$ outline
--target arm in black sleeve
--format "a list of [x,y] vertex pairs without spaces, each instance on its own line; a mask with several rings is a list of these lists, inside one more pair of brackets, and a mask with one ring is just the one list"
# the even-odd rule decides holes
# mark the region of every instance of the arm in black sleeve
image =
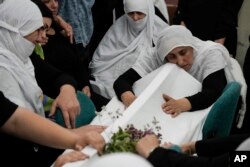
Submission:
[[192,96],[187,97],[187,98],[190,102],[192,107],[190,111],[193,111],[203,109],[208,107],[214,103],[222,93],[227,83],[225,74],[224,69],[219,70],[209,75],[203,80],[202,87],[202,91]]
[[44,93],[45,94],[53,98],[54,98],[58,95],[60,91],[60,87],[65,84],[69,84],[76,88],[77,84],[75,80],[71,77],[69,75],[65,74],[56,68],[52,66],[44,61],[37,55],[34,52],[31,57],[32,62],[35,68],[35,74],[38,85],[40,86]]
[[121,96],[124,92],[129,91],[133,92],[132,87],[134,83],[135,82],[141,78],[141,76],[133,69],[131,68],[128,70],[123,74],[119,77],[118,77],[114,83],[113,87],[117,96],[119,100],[121,100]]
[[223,154],[219,156],[210,158],[211,157],[202,157],[190,156],[185,154],[179,153],[175,151],[159,147],[158,147],[149,155],[148,160],[152,163],[154,167],[201,167],[199,166],[206,167],[212,167],[210,166],[217,167],[227,167],[229,162],[229,155],[227,154]]
[[0,94],[0,126],[1,128],[3,124],[4,126],[4,124],[11,116],[15,111],[16,110],[18,106],[7,99],[5,97],[1,91]]
[[197,141],[195,145],[196,152],[198,155],[199,156],[214,156],[229,152],[234,150],[246,139],[250,137],[250,134],[234,134],[236,135],[225,136],[227,137],[215,138],[205,140]]

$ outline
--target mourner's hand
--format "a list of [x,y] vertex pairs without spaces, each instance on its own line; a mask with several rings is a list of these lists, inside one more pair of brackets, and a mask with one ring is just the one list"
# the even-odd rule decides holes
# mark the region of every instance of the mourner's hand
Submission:
[[164,97],[165,102],[162,106],[163,111],[168,114],[171,114],[172,117],[176,117],[177,116],[182,112],[183,112],[187,111],[191,109],[191,105],[188,99],[184,98],[183,98],[176,100],[169,96],[165,94],[163,94],[163,99]]
[[89,145],[97,149],[100,154],[102,153],[105,142],[103,137],[99,134],[102,133],[106,128],[106,126],[96,125],[87,125],[79,128],[73,129],[71,130],[79,137],[75,148],[76,150],[80,150],[87,145]]
[[52,104],[52,106],[50,112],[50,116],[54,115],[57,107],[59,107],[60,108],[67,128],[75,128],[75,122],[76,116],[80,114],[80,105],[76,95],[74,87],[73,87],[70,85],[63,85],[60,89],[60,93],[57,97]]
[[130,103],[131,105],[132,103],[136,98],[136,96],[132,93],[134,92],[128,91],[124,92],[121,96],[121,99],[126,108],[129,107]]
[[64,35],[69,38],[71,44],[73,44],[73,29],[71,25],[69,24],[58,15],[55,15],[54,17],[56,21],[60,26],[63,30],[63,35]]
[[183,154],[184,153],[185,153],[189,155],[192,155],[196,153],[196,149],[195,146],[196,142],[189,142],[191,143],[187,143],[180,146]]
[[146,158],[148,157],[153,150],[157,147],[159,147],[160,142],[158,138],[154,135],[146,135],[146,136],[139,140],[136,145],[136,151],[142,156]]
[[90,132],[88,132],[85,137],[85,139],[88,145],[91,146],[97,150],[99,154],[103,154],[103,150],[105,145],[105,141],[103,137],[100,133],[92,131]]
[[83,87],[82,91],[86,96],[91,97],[91,94],[89,86],[84,86],[84,89]]
[[61,154],[56,160],[54,164],[54,167],[61,167],[67,163],[72,162],[78,161],[80,160],[84,160],[88,158],[89,158],[89,156],[80,151],[71,151],[64,154]]

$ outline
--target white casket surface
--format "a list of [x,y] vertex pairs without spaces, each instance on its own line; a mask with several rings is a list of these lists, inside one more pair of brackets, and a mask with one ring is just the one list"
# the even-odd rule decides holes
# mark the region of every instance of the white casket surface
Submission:
[[[124,129],[129,124],[133,124],[135,128],[144,130],[145,129],[152,129],[156,134],[159,133],[162,135],[161,143],[168,142],[176,144],[180,144],[201,139],[202,137],[202,128],[211,106],[206,109],[193,112],[184,112],[174,118],[162,111],[161,106],[164,101],[162,94],[164,93],[176,99],[192,95],[200,91],[201,89],[201,83],[200,83],[190,75],[182,69],[173,64],[168,63],[144,77],[135,83],[133,89],[138,98],[126,109],[123,104],[115,97],[112,99],[94,119],[91,124],[102,125],[107,125],[108,127],[102,134],[106,142],[109,142],[113,134],[118,131],[119,127]],[[82,167],[87,166],[87,162],[98,157],[96,150],[88,146],[83,149],[83,153],[89,154],[91,158],[88,160],[65,164],[66,167]],[[64,152],[70,151],[69,149]]]

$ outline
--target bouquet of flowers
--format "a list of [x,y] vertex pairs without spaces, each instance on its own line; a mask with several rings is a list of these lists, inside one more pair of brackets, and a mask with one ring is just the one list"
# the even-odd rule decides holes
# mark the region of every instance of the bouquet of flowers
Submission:
[[135,146],[138,140],[145,136],[150,134],[154,134],[160,139],[161,139],[161,133],[155,134],[151,128],[150,130],[149,128],[144,130],[137,129],[133,126],[135,125],[129,124],[125,129],[119,128],[118,132],[114,133],[111,139],[111,142],[107,143],[104,150],[104,153],[123,152],[132,152],[136,153],[136,151]]

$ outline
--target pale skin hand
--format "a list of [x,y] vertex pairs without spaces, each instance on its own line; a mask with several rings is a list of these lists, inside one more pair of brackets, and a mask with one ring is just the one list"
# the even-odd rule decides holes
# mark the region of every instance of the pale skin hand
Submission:
[[121,96],[121,99],[126,108],[130,106],[129,105],[133,104],[132,103],[136,98],[136,96],[132,93],[134,92],[128,91],[124,92]]
[[86,96],[91,97],[91,94],[89,86],[84,86],[84,89],[83,87],[82,91]]
[[62,26],[63,31],[63,35],[64,35],[69,38],[71,44],[73,44],[73,29],[71,25],[69,24],[62,18],[58,15],[55,15],[53,16],[55,20],[60,26],[61,28]]
[[54,115],[57,107],[58,107],[61,109],[65,124],[67,128],[75,128],[75,122],[76,116],[80,114],[80,105],[76,95],[74,87],[73,87],[70,85],[63,85],[60,89],[60,93],[54,101],[51,108],[50,112],[50,116]]
[[146,158],[150,155],[151,151],[152,151],[157,147],[159,147],[160,142],[156,136],[154,135],[146,135],[146,136],[139,140],[136,145],[136,151],[142,156]]
[[162,104],[162,108],[165,113],[170,114],[173,118],[177,116],[182,112],[183,112],[187,111],[191,109],[191,104],[188,99],[184,98],[178,99],[176,100],[169,96],[165,94],[163,94],[163,97],[165,101],[166,102]]
[[54,167],[61,167],[67,163],[72,162],[78,161],[80,160],[84,160],[88,158],[89,158],[89,156],[85,154],[80,151],[70,151],[72,152],[68,152],[59,156],[56,160],[54,164]]
[[102,154],[103,148],[105,144],[105,142],[103,138],[100,134],[102,132],[106,129],[106,126],[94,125],[87,125],[79,128],[73,129],[72,128],[72,132],[73,132],[79,136],[78,144],[75,146],[78,147],[74,149],[79,150],[81,150],[84,146],[89,145],[93,147],[101,154]]

